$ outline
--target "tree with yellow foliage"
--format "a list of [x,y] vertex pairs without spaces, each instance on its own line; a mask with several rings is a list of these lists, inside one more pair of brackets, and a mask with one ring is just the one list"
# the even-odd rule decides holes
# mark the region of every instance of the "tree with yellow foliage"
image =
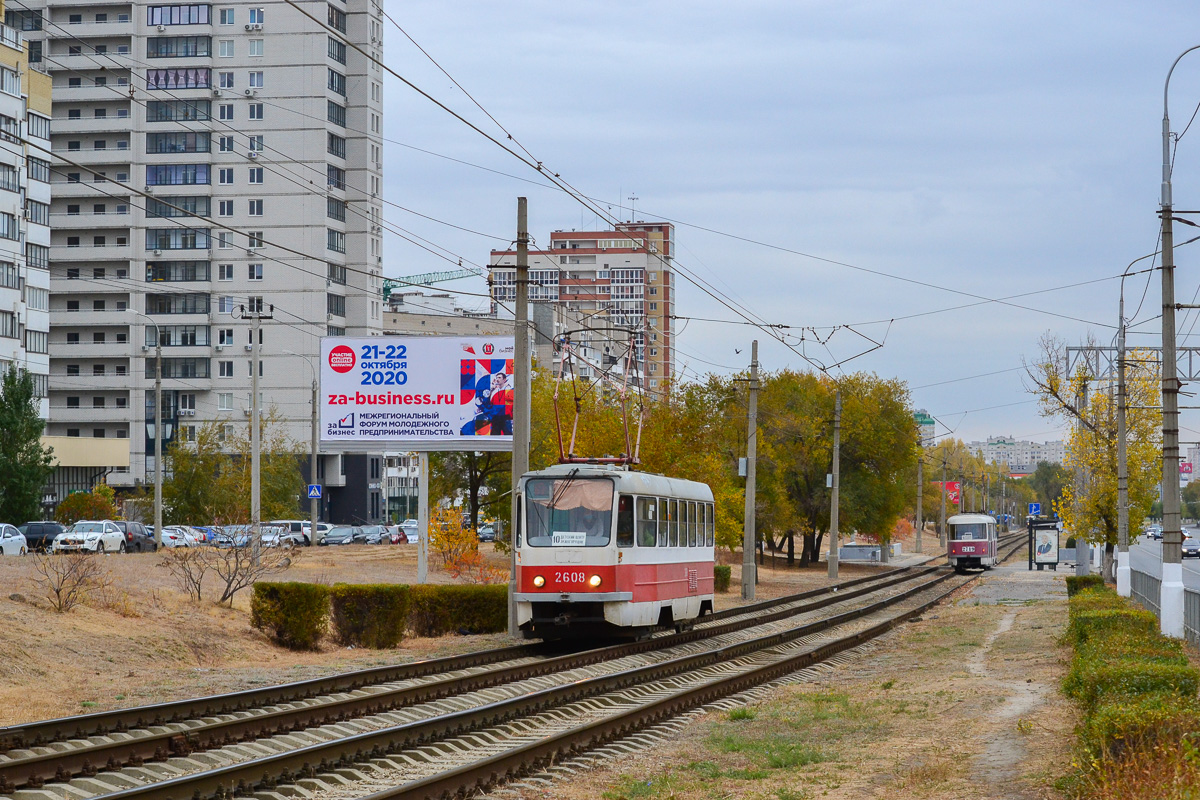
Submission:
[[[1097,377],[1085,359],[1068,375],[1065,368],[1065,347],[1061,341],[1049,336],[1043,338],[1041,360],[1026,370],[1034,383],[1043,416],[1074,423],[1067,439],[1067,468],[1081,468],[1082,480],[1068,482],[1055,509],[1075,538],[1105,546],[1104,571],[1107,580],[1113,580],[1113,554],[1117,541],[1117,390],[1115,376]],[[1160,364],[1156,351],[1130,350],[1126,353],[1126,382],[1127,400],[1126,423],[1129,529],[1138,530],[1157,496],[1157,489],[1162,473],[1162,416],[1160,406]]]

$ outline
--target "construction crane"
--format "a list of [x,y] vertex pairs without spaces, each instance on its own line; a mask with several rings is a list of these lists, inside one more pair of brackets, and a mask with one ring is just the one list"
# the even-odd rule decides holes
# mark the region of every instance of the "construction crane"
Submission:
[[396,278],[384,278],[383,285],[383,299],[386,304],[390,299],[390,295],[394,291],[412,287],[427,286],[469,277],[487,277],[486,272],[475,268],[463,268],[461,258],[458,270],[430,272]]

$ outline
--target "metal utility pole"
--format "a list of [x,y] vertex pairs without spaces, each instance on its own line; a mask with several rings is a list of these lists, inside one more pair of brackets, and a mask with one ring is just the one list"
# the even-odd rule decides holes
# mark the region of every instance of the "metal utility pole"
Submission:
[[251,298],[249,310],[243,312],[249,314],[252,323],[250,332],[251,356],[250,366],[251,378],[251,491],[250,506],[253,559],[257,564],[261,543],[261,433],[259,376],[261,365],[261,352],[260,343],[262,318],[271,319],[273,314],[273,305],[270,312],[265,312],[260,298]]
[[838,576],[839,514],[840,457],[841,403],[840,387],[836,391],[835,400],[833,444],[831,479],[831,508],[828,556],[828,577],[835,580]]
[[939,528],[939,542],[941,547],[945,549],[947,545],[946,518],[946,461],[944,456],[942,460],[941,481],[940,515]]
[[[312,384],[311,454],[310,459],[310,478],[312,483],[318,484],[317,471],[319,440],[319,385],[314,371],[314,378]],[[310,499],[310,529],[309,544],[314,545],[318,544],[318,530],[319,500],[315,497]]]
[[918,455],[917,470],[917,495],[915,520],[916,524],[915,533],[915,549],[917,554],[920,554],[922,550],[922,531],[924,523],[923,518],[923,449]]
[[162,397],[162,346],[160,330],[155,322],[155,333],[156,345],[154,425],[155,447],[154,525],[154,535],[156,547],[162,547],[162,441],[163,437],[162,422],[163,418]]
[[508,635],[515,637],[519,635],[516,604],[517,571],[516,566],[516,538],[520,529],[518,516],[521,507],[518,489],[520,478],[528,471],[531,421],[531,368],[528,314],[528,252],[529,240],[527,216],[527,197],[518,197],[517,234],[515,326],[514,373],[514,434],[511,464],[512,472],[511,523],[509,536],[510,548],[510,574],[508,594]]
[[1129,562],[1128,509],[1128,476],[1126,430],[1126,416],[1127,394],[1126,383],[1125,328],[1123,287],[1123,281],[1119,307],[1119,321],[1117,343],[1117,458],[1118,480],[1118,540],[1116,574],[1117,591],[1120,596],[1129,597],[1131,593],[1131,579]]
[[421,451],[418,456],[418,552],[418,583],[423,585],[427,582],[430,515],[428,497],[429,467],[429,454],[425,451]]
[[756,494],[757,397],[759,388],[758,379],[758,362],[757,358],[758,342],[754,339],[752,346],[749,388],[748,417],[747,459],[743,548],[742,586],[742,597],[746,600],[755,600],[756,570],[754,551],[756,539],[755,522]]
[[[1080,530],[1074,530],[1074,535],[1076,542],[1076,575],[1090,575],[1091,558],[1090,545],[1085,539],[1088,532]],[[1082,415],[1086,413],[1088,388],[1085,381],[1076,399],[1076,412],[1079,418],[1076,431],[1076,441],[1081,443],[1083,432]],[[1078,453],[1074,453],[1075,466],[1076,504],[1080,504],[1085,488],[1086,476]],[[1087,554],[1081,557],[1081,553]]]

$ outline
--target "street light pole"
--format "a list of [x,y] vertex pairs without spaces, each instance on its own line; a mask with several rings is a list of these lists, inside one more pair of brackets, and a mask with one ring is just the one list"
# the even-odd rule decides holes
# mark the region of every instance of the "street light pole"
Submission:
[[1162,488],[1163,520],[1162,571],[1160,595],[1160,626],[1163,634],[1177,638],[1184,637],[1184,588],[1182,580],[1182,536],[1180,510],[1178,393],[1180,388],[1176,362],[1176,348],[1173,243],[1173,205],[1171,179],[1172,158],[1168,100],[1169,85],[1172,73],[1185,54],[1200,48],[1199,44],[1187,49],[1176,58],[1169,71],[1164,86],[1164,108],[1162,128],[1162,146],[1163,154],[1160,215],[1161,219],[1162,281],[1162,389],[1163,475]]
[[[285,350],[284,353],[302,358],[312,373],[312,400],[310,474],[310,482],[316,484],[318,480],[317,475],[317,468],[319,441],[319,387],[316,369],[307,357],[292,351]],[[317,527],[319,512],[319,500],[313,496],[310,500],[310,530],[309,543],[314,545],[318,543],[318,532]]]

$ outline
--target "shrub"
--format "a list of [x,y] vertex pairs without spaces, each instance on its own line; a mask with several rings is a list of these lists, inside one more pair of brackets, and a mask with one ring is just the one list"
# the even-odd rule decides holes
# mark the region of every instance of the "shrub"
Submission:
[[253,585],[253,594],[251,602],[251,625],[268,633],[276,643],[294,650],[315,650],[326,629],[329,615],[329,586],[297,582],[258,582]]
[[1121,697],[1134,697],[1153,694],[1174,695],[1177,699],[1194,698],[1200,688],[1200,674],[1187,664],[1147,662],[1136,658],[1122,658],[1106,663],[1099,663],[1079,669],[1072,694],[1079,700],[1087,711],[1094,709],[1100,702]]
[[1151,612],[1126,606],[1122,608],[1105,608],[1084,611],[1072,614],[1068,626],[1068,636],[1078,645],[1084,644],[1091,638],[1104,636],[1111,632],[1118,631],[1142,632],[1148,634],[1156,633],[1159,629],[1157,617]]
[[507,585],[421,585],[410,587],[409,625],[417,636],[436,636],[448,633],[497,633],[507,630]]
[[1102,575],[1090,574],[1082,576],[1068,576],[1066,579],[1068,597],[1072,597],[1082,590],[1092,588],[1101,588],[1105,585]]
[[1080,728],[1080,745],[1090,762],[1100,759],[1120,758],[1139,751],[1149,750],[1161,743],[1178,748],[1180,740],[1189,735],[1194,738],[1200,731],[1200,703],[1191,698],[1183,700],[1176,694],[1153,693],[1141,696],[1119,698],[1099,704]]
[[1064,547],[1067,549],[1073,549],[1077,547],[1077,542],[1075,537],[1069,536],[1066,541]]
[[331,608],[330,613],[334,638],[339,644],[378,649],[395,647],[402,641],[408,619],[410,591],[407,585],[387,584],[353,585],[336,583],[329,592]]
[[729,591],[731,576],[731,567],[728,565],[714,565],[714,591],[722,593]]
[[40,553],[32,556],[36,575],[35,582],[45,593],[45,597],[56,612],[67,613],[81,603],[88,601],[96,593],[109,587],[112,582],[111,573],[96,555],[80,552],[55,555]]

